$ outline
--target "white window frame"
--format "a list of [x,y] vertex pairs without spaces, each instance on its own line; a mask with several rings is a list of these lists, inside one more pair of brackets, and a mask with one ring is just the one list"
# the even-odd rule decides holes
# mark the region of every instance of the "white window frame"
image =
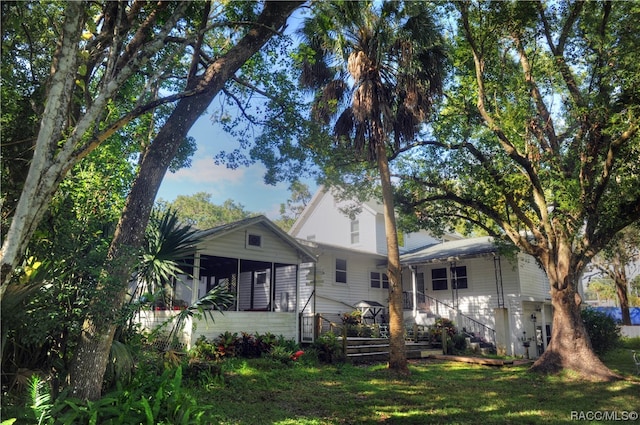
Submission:
[[[347,260],[345,259],[339,258],[335,258],[335,283],[342,284],[346,284],[348,280],[348,272],[347,274],[348,267]],[[339,268],[338,266],[338,262],[344,262],[344,268]],[[344,276],[344,282],[342,279],[338,279],[339,275],[339,273],[341,277]]]
[[359,221],[358,219],[354,219],[350,221],[350,240],[352,245],[355,245],[360,244],[360,238]]

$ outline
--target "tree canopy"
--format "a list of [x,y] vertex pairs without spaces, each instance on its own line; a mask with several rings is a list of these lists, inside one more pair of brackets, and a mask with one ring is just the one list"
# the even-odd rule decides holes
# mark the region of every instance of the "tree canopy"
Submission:
[[252,215],[249,211],[246,211],[243,205],[237,203],[230,199],[226,200],[222,205],[216,205],[211,200],[211,194],[204,192],[199,192],[192,195],[178,195],[175,200],[170,202],[160,201],[162,208],[167,208],[175,211],[178,218],[182,223],[192,226],[198,229],[207,229],[246,218]]
[[536,258],[549,277],[555,311],[551,344],[535,365],[541,369],[572,368],[592,377],[610,377],[609,372],[595,366],[580,318],[579,280],[587,264],[622,229],[640,218],[640,143],[638,128],[640,113],[640,66],[635,58],[638,53],[640,7],[636,3],[532,2],[464,2],[449,10],[457,16],[458,30],[450,37],[453,71],[447,83],[446,96],[424,147],[406,156],[399,167],[399,201],[412,225],[440,230],[461,221],[478,226],[490,234],[509,241]]

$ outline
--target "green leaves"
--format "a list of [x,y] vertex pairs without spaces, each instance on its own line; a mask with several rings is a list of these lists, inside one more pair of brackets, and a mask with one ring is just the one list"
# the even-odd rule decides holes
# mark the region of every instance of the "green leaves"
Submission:
[[[608,239],[617,229],[639,218],[640,213],[629,206],[640,201],[637,159],[640,142],[637,133],[637,102],[629,101],[622,107],[619,95],[624,91],[628,100],[637,95],[639,89],[627,85],[632,75],[640,75],[640,67],[625,59],[636,50],[629,44],[638,37],[620,17],[637,12],[637,7],[622,3],[589,5],[560,2],[537,7],[532,3],[480,3],[459,3],[459,20],[448,51],[454,66],[448,82],[446,96],[433,127],[436,142],[422,148],[422,152],[403,158],[400,197],[414,217],[407,220],[437,226],[462,220],[482,225],[484,230],[497,235],[509,233],[513,239],[522,241],[521,232],[543,235],[537,246],[554,237],[556,232],[566,233],[575,242],[585,230],[591,248],[603,248],[600,237],[606,233]],[[614,50],[621,60],[608,56]]]
[[168,210],[161,214],[157,212],[150,217],[150,223],[147,229],[143,250],[136,275],[142,281],[154,292],[182,272],[182,261],[193,256],[198,240],[195,236],[197,231],[189,226],[182,225],[179,221],[175,211]]

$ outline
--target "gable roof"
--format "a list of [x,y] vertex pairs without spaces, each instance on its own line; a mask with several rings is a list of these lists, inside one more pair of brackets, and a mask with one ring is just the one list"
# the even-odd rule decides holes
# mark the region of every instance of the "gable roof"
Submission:
[[209,229],[200,231],[194,234],[194,238],[200,238],[215,239],[220,238],[228,234],[257,224],[261,224],[292,248],[297,251],[302,257],[306,257],[305,261],[315,262],[317,259],[313,252],[308,248],[301,244],[294,238],[288,234],[263,215],[259,215]]
[[295,221],[288,233],[291,235],[297,235],[299,230],[308,219],[313,211],[316,209],[321,200],[324,196],[327,190],[322,185],[316,192],[311,199],[302,212]]
[[[331,196],[335,201],[335,196],[331,192],[333,189],[321,185],[315,193],[312,198],[298,217],[289,231],[289,235],[297,235],[300,229],[313,214],[323,199],[327,196]],[[361,204],[362,211],[367,211],[374,216],[383,213],[383,208],[381,203],[373,199],[372,201],[368,201]],[[356,204],[358,204],[354,201],[350,201]],[[344,202],[350,202],[348,200]]]
[[449,241],[415,250],[411,252],[401,255],[401,263],[407,265],[459,260],[467,258],[477,257],[492,254],[499,250],[492,237],[477,237],[473,238]]

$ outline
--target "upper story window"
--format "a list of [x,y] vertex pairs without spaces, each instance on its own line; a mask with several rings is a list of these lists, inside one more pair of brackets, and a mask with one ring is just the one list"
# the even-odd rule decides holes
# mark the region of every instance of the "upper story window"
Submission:
[[355,219],[357,220],[351,220],[350,226],[351,244],[357,244],[360,242],[359,231],[359,220]]
[[444,268],[431,269],[432,281],[432,286],[433,290],[446,290],[448,287],[447,274],[447,270],[448,269]]
[[248,235],[247,233],[247,246],[254,247],[258,247],[258,248],[262,247],[262,236],[257,234],[253,234],[249,233]]
[[347,283],[347,261],[343,259],[336,259],[335,264],[335,279],[336,283]]
[[456,267],[452,267],[451,270],[452,278],[451,276],[452,282],[452,287],[458,289],[464,289],[468,288],[467,270],[465,266],[460,266]]
[[389,279],[387,274],[385,273],[375,272],[371,272],[370,275],[370,286],[373,288],[379,288],[388,289],[389,287]]

